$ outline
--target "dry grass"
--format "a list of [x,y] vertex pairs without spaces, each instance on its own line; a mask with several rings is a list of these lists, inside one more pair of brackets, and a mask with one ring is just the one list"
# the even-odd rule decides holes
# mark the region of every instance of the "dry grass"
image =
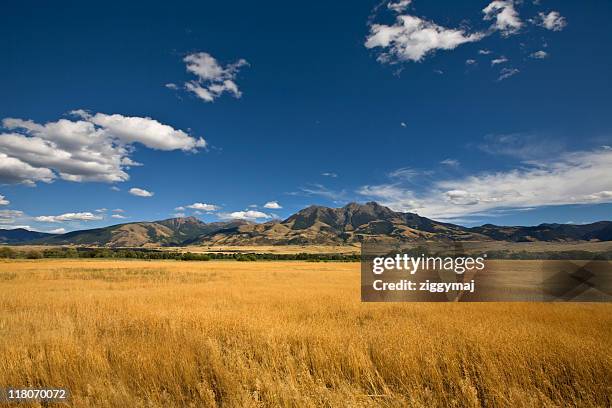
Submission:
[[269,263],[46,260],[0,262],[0,385],[69,387],[73,406],[120,407],[226,406],[230,407],[297,406],[445,406],[464,407],[483,406],[611,406],[612,384],[612,304],[362,304],[359,300],[359,264],[279,262]]

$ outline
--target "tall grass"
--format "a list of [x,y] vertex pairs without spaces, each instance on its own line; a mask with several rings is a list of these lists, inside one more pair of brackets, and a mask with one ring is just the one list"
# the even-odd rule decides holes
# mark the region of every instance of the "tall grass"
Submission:
[[125,261],[0,261],[0,386],[67,387],[72,393],[71,405],[103,407],[215,407],[425,406],[476,407],[588,406],[609,407],[612,403],[612,306],[605,304],[362,304],[359,300],[359,264],[319,264],[295,262],[226,263],[222,262],[193,263]]

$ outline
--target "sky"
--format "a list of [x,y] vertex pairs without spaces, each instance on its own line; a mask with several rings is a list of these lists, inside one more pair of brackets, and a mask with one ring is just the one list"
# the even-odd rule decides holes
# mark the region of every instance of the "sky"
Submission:
[[610,1],[402,1],[380,2],[359,0],[348,2],[315,1],[293,5],[282,2],[106,2],[102,5],[77,2],[11,2],[4,5],[0,36],[0,228],[26,227],[32,230],[62,232],[128,222],[194,215],[206,222],[239,218],[260,222],[285,217],[311,204],[338,207],[351,202],[376,201],[393,209],[469,226],[490,223],[502,225],[535,225],[546,222],[581,223],[612,219],[612,95],[609,16],[612,12]]

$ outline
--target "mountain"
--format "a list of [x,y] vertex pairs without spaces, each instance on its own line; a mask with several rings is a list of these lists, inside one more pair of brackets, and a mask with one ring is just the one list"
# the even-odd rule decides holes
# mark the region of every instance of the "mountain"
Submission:
[[7,229],[0,229],[0,244],[13,244],[25,242],[43,238],[50,237],[54,236],[54,234],[45,233],[28,230],[21,228],[5,230]]
[[283,221],[275,221],[259,224],[248,224],[229,229],[224,229],[202,237],[200,243],[211,245],[289,245],[296,244],[305,245],[310,244],[329,245],[359,242],[368,239],[382,240],[446,239],[464,240],[469,239],[489,239],[462,226],[438,222],[410,213],[395,212],[374,202],[363,204],[352,203],[340,208],[331,208],[319,206],[310,206],[300,211]]
[[588,241],[612,241],[612,221],[603,221],[584,225],[562,224],[543,224],[531,227],[517,226],[498,226],[491,224],[470,228],[436,221],[411,213],[396,212],[374,202],[363,204],[352,203],[340,208],[331,208],[320,206],[311,206],[301,210],[284,220],[276,220],[259,224],[241,220],[205,223],[194,217],[173,218],[154,222],[134,222],[87,230],[75,231],[59,235],[41,233],[24,230],[0,230],[0,243],[13,244],[24,243],[58,245],[66,244],[117,247],[147,247],[197,245],[233,245],[337,245],[374,240],[380,242],[396,240],[458,240],[532,242],[538,241],[557,242]]
[[581,225],[567,224],[541,224],[537,226],[529,227],[516,226],[506,227],[489,224],[469,229],[476,233],[488,236],[495,240],[511,241],[516,242],[549,241],[589,241],[593,240],[602,241],[612,241],[612,222],[608,221],[601,221],[593,223]]
[[81,245],[120,247],[147,247],[180,245],[198,238],[203,235],[213,233],[221,229],[234,227],[247,222],[243,221],[233,221],[213,223],[205,223],[194,217],[182,217],[153,222],[138,222],[122,224],[101,228],[75,231],[33,241],[36,243],[58,245],[72,244]]

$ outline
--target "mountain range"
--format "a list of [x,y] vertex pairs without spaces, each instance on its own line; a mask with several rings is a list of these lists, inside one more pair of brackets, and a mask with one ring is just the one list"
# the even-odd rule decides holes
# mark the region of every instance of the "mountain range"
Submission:
[[602,221],[585,225],[565,224],[542,224],[530,227],[518,226],[498,226],[490,224],[471,228],[436,221],[411,213],[396,212],[374,202],[363,204],[351,203],[339,209],[312,205],[283,220],[275,220],[264,223],[256,223],[240,220],[206,223],[194,217],[173,218],[154,222],[134,222],[87,230],[74,231],[63,234],[49,234],[22,229],[0,230],[0,244],[74,245],[120,247],[145,247],[199,245],[231,246],[250,245],[334,245],[356,243],[366,240],[386,241],[395,240],[451,240],[533,242],[612,241],[612,221]]

